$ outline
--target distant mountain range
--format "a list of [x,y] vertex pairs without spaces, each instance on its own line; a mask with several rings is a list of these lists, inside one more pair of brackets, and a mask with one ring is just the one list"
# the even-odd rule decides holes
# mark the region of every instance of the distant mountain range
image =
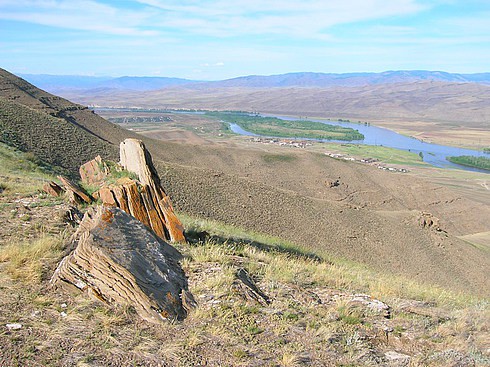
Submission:
[[342,74],[303,72],[265,76],[255,75],[239,77],[220,81],[203,81],[164,77],[135,77],[127,76],[114,78],[110,77],[76,76],[21,74],[23,78],[41,88],[51,92],[74,89],[84,90],[97,89],[110,89],[144,91],[163,89],[170,87],[183,86],[199,89],[231,87],[262,88],[287,87],[318,87],[349,86],[358,86],[401,83],[421,81],[431,81],[490,84],[490,73],[466,74],[460,74],[437,71],[388,71],[379,73],[346,73]]
[[182,85],[198,83],[199,81],[176,78],[162,77],[137,77],[125,76],[116,78],[112,77],[81,76],[71,75],[24,74],[18,74],[23,78],[36,86],[49,92],[76,89],[80,90],[101,89],[117,89],[141,91],[155,90]]

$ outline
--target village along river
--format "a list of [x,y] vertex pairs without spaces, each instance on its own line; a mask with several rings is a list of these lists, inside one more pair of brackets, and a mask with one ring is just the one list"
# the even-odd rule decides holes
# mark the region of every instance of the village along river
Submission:
[[[451,156],[469,155],[470,156],[485,156],[484,152],[460,148],[440,145],[421,141],[415,138],[405,136],[387,129],[361,123],[330,121],[314,119],[307,119],[311,121],[316,121],[327,124],[353,128],[364,135],[364,139],[351,141],[330,140],[295,138],[299,140],[307,140],[325,142],[333,142],[349,144],[361,144],[377,146],[383,146],[422,154],[424,161],[436,167],[451,168],[456,168],[475,172],[490,173],[489,171],[479,169],[455,164],[446,160],[446,157]],[[246,131],[236,124],[231,123],[230,127],[233,132],[238,134],[250,136],[262,136]],[[299,120],[301,119],[284,116],[263,115],[265,116],[276,117],[285,120]]]
[[[334,140],[309,139],[300,137],[294,138],[286,138],[292,140],[307,140],[325,142],[332,142],[348,144],[361,144],[377,146],[383,146],[412,152],[418,154],[422,153],[424,161],[436,167],[449,168],[456,168],[469,171],[480,172],[490,174],[490,172],[476,168],[455,164],[447,160],[446,157],[466,155],[473,156],[484,156],[488,155],[481,151],[471,150],[462,148],[440,145],[421,141],[417,139],[399,134],[391,130],[361,123],[344,122],[315,119],[307,119],[311,121],[316,121],[327,124],[353,128],[364,135],[364,139],[351,141]],[[247,136],[265,136],[252,133],[245,130],[235,123],[230,123],[230,128],[234,133]],[[109,111],[113,110],[134,112],[136,110],[129,108],[95,108],[96,111]],[[205,111],[187,111],[169,110],[168,113],[197,114],[205,114]],[[262,116],[275,117],[285,120],[301,120],[298,118],[283,116],[277,116],[265,114]],[[148,112],[160,112],[162,111],[148,110]],[[145,111],[137,109],[136,111]]]

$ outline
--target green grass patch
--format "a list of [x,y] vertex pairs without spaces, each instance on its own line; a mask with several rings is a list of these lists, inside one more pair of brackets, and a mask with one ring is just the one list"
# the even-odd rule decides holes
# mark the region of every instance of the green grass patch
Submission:
[[461,165],[466,166],[477,168],[490,171],[490,158],[485,157],[463,156],[450,156],[452,157],[447,157],[447,160],[453,163]]
[[49,165],[44,163],[38,159],[31,153],[22,152],[1,142],[0,144],[0,196],[11,193],[26,194],[31,194],[41,189],[44,182],[54,180],[56,175],[59,171]]
[[344,144],[328,143],[326,146],[329,151],[336,153],[348,154],[348,155],[359,158],[369,158],[376,159],[384,163],[397,164],[404,164],[418,166],[425,166],[427,165],[417,153],[381,146],[375,146],[356,144]]
[[264,117],[241,112],[207,112],[206,115],[218,118],[227,123],[235,123],[245,130],[252,133],[265,136],[291,138],[308,138],[330,140],[343,140],[347,141],[358,140],[362,140],[364,137],[360,132],[354,129],[345,127],[326,124],[320,122],[305,120],[296,120],[294,121],[284,120],[274,117]]

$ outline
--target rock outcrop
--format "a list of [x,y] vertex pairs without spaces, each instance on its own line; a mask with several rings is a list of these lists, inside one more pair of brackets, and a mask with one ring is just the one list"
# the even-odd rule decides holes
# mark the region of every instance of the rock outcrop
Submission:
[[153,164],[150,154],[140,140],[134,139],[126,139],[121,145],[121,165],[111,164],[111,166],[98,157],[80,167],[80,174],[83,183],[89,186],[96,185],[100,187],[93,195],[106,206],[114,206],[120,208],[150,228],[162,239],[168,241],[180,242],[184,241],[184,228],[174,212],[170,198],[163,189]]
[[142,185],[141,196],[147,212],[149,224],[152,228],[156,227],[157,234],[161,233],[160,224],[162,221],[164,229],[168,234],[169,240],[181,242],[185,240],[183,233],[183,226],[175,214],[169,197],[164,191],[162,187],[157,173],[152,161],[150,153],[147,151],[142,141],[135,139],[127,139],[120,144],[120,164],[127,170],[137,175]]
[[442,231],[442,230],[439,223],[439,219],[435,217],[430,213],[426,212],[421,212],[418,219],[420,227],[433,229],[437,231]]
[[51,181],[44,184],[43,187],[44,192],[52,196],[57,197],[61,196],[64,192],[63,188],[62,188],[56,183],[52,181]]
[[75,249],[61,261],[51,280],[53,285],[74,287],[86,291],[107,304],[131,304],[141,317],[151,322],[159,322],[166,319],[183,319],[194,302],[193,298],[189,291],[186,277],[179,263],[182,256],[177,250],[162,240],[135,218],[116,207],[99,206],[88,211],[73,237],[71,247]]
[[79,172],[82,181],[90,185],[102,185],[107,177],[110,171],[108,166],[102,159],[99,155],[92,160],[84,164],[80,167]]
[[[152,162],[151,156],[141,141],[136,139],[128,139],[121,143],[121,166],[115,163],[102,160],[100,156],[82,165],[79,170],[81,179],[85,187],[91,187],[94,191],[91,196],[73,182],[63,177],[58,176],[64,187],[65,194],[71,204],[91,203],[94,199],[99,200],[106,206],[112,206],[120,208],[153,230],[162,240],[177,242],[185,242],[184,231],[182,224],[174,212],[170,198],[162,188],[160,180]],[[47,186],[44,191],[51,193],[51,186]]]

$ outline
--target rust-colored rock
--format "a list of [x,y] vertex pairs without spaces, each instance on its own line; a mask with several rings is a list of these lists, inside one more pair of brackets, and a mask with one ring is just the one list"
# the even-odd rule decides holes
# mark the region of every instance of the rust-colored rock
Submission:
[[117,206],[123,210],[127,213],[130,213],[126,191],[125,192],[124,186],[116,186],[112,188],[112,192],[117,203]]
[[[178,242],[184,241],[183,228],[182,224],[175,214],[169,197],[164,191],[157,173],[152,161],[150,153],[146,149],[142,141],[135,139],[127,139],[120,144],[120,155],[121,165],[127,170],[136,174],[148,195],[152,200],[146,200],[147,210],[153,212],[148,217],[158,215],[163,222],[163,226],[170,240]],[[152,201],[154,208],[151,208]]]
[[49,182],[44,184],[43,187],[43,191],[44,191],[48,194],[55,197],[58,197],[62,195],[64,191],[58,184],[52,181]]
[[73,286],[94,296],[107,304],[131,305],[141,317],[148,321],[157,323],[167,319],[183,319],[187,315],[187,311],[196,304],[189,291],[186,277],[179,263],[182,256],[177,250],[162,240],[140,222],[117,207],[100,206],[87,212],[79,228],[72,238],[72,246],[74,250],[61,261],[51,280],[54,286],[74,288]]
[[104,205],[109,206],[118,206],[114,195],[112,191],[109,187],[105,186],[102,186],[98,191],[98,198],[102,201]]
[[[81,166],[80,173],[83,182],[88,185],[96,185],[100,188],[94,192],[93,197],[102,202],[105,206],[118,207],[134,217],[150,228],[163,240],[181,242],[185,241],[182,224],[175,214],[169,197],[164,191],[152,162],[151,156],[141,141],[134,139],[127,139],[121,145],[121,166],[106,163],[99,156]],[[89,203],[91,198],[78,186],[66,179],[61,179],[67,190],[70,202],[77,204],[83,202]]]
[[130,214],[140,221],[144,224],[151,228],[151,227],[147,212],[147,209],[146,209],[139,191],[137,183],[134,181],[132,181],[124,185],[124,188],[127,195]]
[[79,170],[80,175],[82,182],[91,185],[97,185],[99,186],[103,184],[109,173],[109,168],[105,162],[104,162],[100,156],[97,156],[96,158],[82,165]]
[[65,188],[65,190],[68,196],[69,200],[75,204],[79,204],[83,202],[89,204],[92,202],[92,198],[79,186],[73,182],[62,176],[58,176],[58,178],[61,182]]
[[165,232],[165,228],[164,223],[162,220],[162,215],[155,206],[152,197],[151,187],[147,186],[143,186],[140,193],[142,199],[145,206],[150,224],[150,226],[159,237],[164,238],[169,238],[168,234]]

